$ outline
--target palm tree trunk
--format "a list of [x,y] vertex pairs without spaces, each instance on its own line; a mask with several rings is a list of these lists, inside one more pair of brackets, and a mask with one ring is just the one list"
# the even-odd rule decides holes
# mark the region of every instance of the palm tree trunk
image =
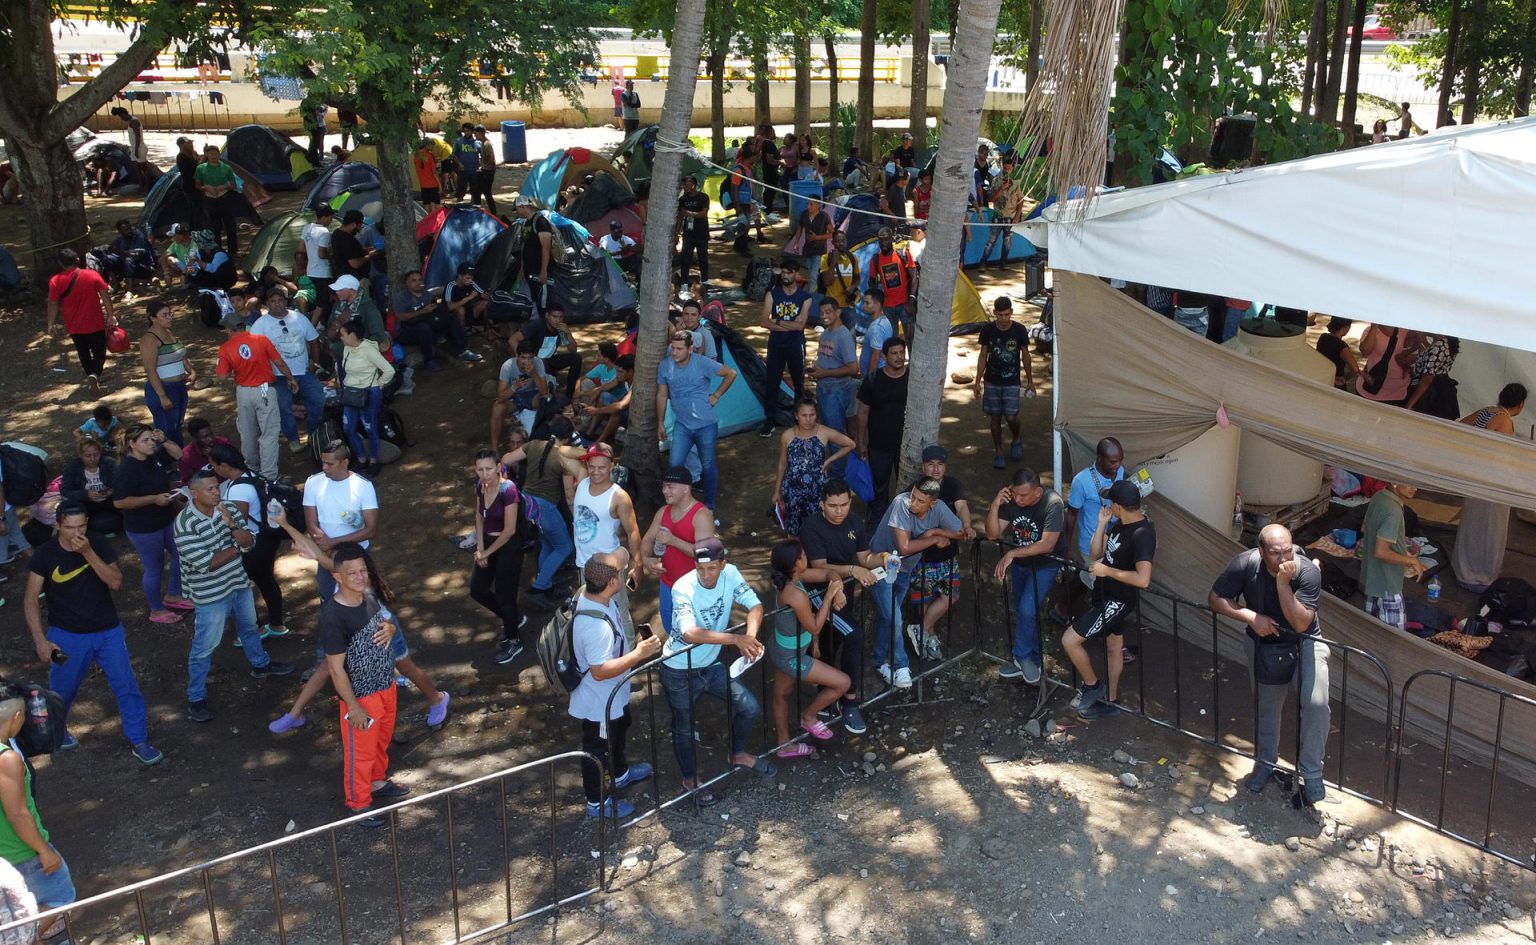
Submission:
[[1032,90],[1039,75],[1040,63],[1040,49],[1042,30],[1044,0],[1031,0],[1027,43],[1026,88]]
[[1516,89],[1514,110],[1516,117],[1525,117],[1529,115],[1533,84],[1536,72],[1536,0],[1531,0],[1528,4],[1528,17],[1526,39],[1521,57]]
[[811,116],[811,50],[809,33],[798,29],[793,35],[794,63],[794,125],[796,135],[806,135],[810,134]]
[[1348,50],[1346,88],[1344,95],[1341,125],[1345,135],[1346,147],[1354,147],[1358,140],[1356,128],[1356,117],[1361,53],[1362,49],[1364,25],[1367,11],[1367,0],[1355,0],[1352,22],[1353,32],[1350,38]]
[[839,174],[842,156],[839,152],[840,133],[839,122],[839,76],[838,61],[835,47],[836,37],[830,33],[823,37],[829,71],[829,133],[824,149],[827,154],[829,166],[834,174]]
[[1442,67],[1437,107],[1435,126],[1440,127],[1453,121],[1451,103],[1460,52],[1462,16],[1462,0],[1451,0],[1451,11],[1446,33],[1446,44]]
[[[636,358],[629,424],[625,448],[625,463],[638,480],[637,495],[652,495],[662,467],[658,443],[661,419],[655,409],[657,374],[666,345],[673,247],[683,155],[680,149],[687,145],[697,78],[697,68],[683,68],[670,71],[664,97],[653,170],[649,211],[645,228]],[[706,0],[678,0],[671,40],[671,53],[673,62],[697,64],[705,25]]]
[[923,446],[938,442],[939,424],[947,366],[948,340],[954,290],[958,276],[963,221],[975,143],[980,132],[981,116],[1001,0],[963,0],[959,8],[946,81],[927,247],[923,256],[929,261],[919,284],[915,336],[913,340],[905,424],[897,482],[910,482],[919,469],[918,459]]
[[927,147],[928,76],[929,58],[931,50],[931,0],[912,0],[912,45],[913,53],[911,79],[911,119],[909,129],[914,138],[913,147],[919,151]]
[[863,0],[860,48],[860,62],[857,86],[857,122],[855,134],[855,143],[864,161],[874,161],[878,157],[872,154],[873,146],[874,80],[874,59],[877,24],[877,0]]
[[752,56],[754,103],[754,129],[759,128],[763,125],[772,123],[771,104],[771,80],[766,39],[759,37],[754,40]]

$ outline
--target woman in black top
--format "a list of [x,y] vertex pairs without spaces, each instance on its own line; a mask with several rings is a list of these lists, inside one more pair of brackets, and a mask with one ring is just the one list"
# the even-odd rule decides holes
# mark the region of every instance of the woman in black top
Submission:
[[93,437],[86,437],[79,445],[77,458],[66,468],[61,477],[60,494],[62,500],[79,503],[87,512],[89,530],[102,533],[116,532],[123,527],[123,519],[112,503],[113,487],[117,469],[116,461],[105,457],[102,443]]
[[[112,486],[113,504],[122,514],[126,534],[140,556],[143,566],[142,586],[150,608],[150,621],[168,625],[181,621],[180,611],[193,609],[192,603],[182,597],[179,560],[173,536],[173,523],[185,500],[185,496],[174,490],[167,470],[181,455],[181,448],[166,440],[164,432],[145,424],[138,424],[128,430],[125,443],[126,453],[118,467]],[[163,588],[162,573],[169,564],[169,585]]]

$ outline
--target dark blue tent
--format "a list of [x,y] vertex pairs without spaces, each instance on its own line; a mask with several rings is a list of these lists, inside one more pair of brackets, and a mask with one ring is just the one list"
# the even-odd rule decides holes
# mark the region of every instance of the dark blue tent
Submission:
[[378,170],[371,165],[350,161],[330,166],[321,172],[305,201],[304,208],[313,211],[344,193],[377,190],[380,186]]
[[[880,201],[876,195],[865,193],[852,195],[841,201],[833,209],[834,225],[846,233],[849,245],[854,246],[874,238],[882,226],[888,225],[890,221],[880,215]],[[853,212],[857,210],[870,212]]]
[[[624,318],[638,303],[637,296],[612,257],[594,244],[587,229],[580,224],[552,211],[539,211],[552,224],[556,243],[551,265],[551,287],[553,298],[564,307],[569,321],[576,323]],[[511,227],[488,242],[476,263],[476,282],[488,291],[516,290],[522,285],[521,250],[525,227],[522,219],[515,219]]]
[[[462,205],[446,209],[438,218],[428,218],[437,224],[436,232],[430,235],[432,241],[423,266],[423,279],[428,288],[444,287],[454,280],[459,265],[465,263],[476,264],[485,248],[507,226],[500,219],[479,207]],[[480,280],[477,275],[477,283],[492,292],[495,287]]]

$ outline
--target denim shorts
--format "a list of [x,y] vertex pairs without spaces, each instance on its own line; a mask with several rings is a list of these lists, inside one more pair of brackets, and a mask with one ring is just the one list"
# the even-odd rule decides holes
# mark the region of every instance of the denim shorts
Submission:
[[397,621],[395,633],[390,642],[390,651],[392,659],[396,662],[406,659],[409,655],[409,648],[405,636]]
[[75,902],[77,895],[67,863],[62,861],[60,868],[52,874],[43,873],[40,855],[15,865],[17,870],[21,874],[26,885],[37,901],[40,908],[46,909],[59,907]]

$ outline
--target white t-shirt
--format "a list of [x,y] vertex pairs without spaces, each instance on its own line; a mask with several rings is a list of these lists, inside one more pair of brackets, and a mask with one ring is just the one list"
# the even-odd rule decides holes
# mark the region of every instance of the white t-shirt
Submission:
[[331,245],[331,232],[329,228],[317,222],[306,225],[301,234],[307,255],[307,274],[313,279],[328,280],[332,278],[331,260],[320,257],[320,251],[322,247],[329,249]]
[[251,482],[231,481],[220,481],[219,486],[221,499],[233,502],[244,502],[248,505],[247,517],[254,525],[265,525],[265,512],[255,487]]
[[697,570],[691,571],[677,580],[672,587],[673,612],[671,633],[663,647],[663,655],[673,657],[664,664],[675,669],[703,668],[717,662],[721,646],[714,644],[702,645],[682,653],[690,644],[683,639],[684,628],[693,628],[721,632],[730,627],[734,604],[739,604],[747,610],[760,605],[759,598],[734,565],[726,564],[714,588],[706,588],[699,582]]
[[308,343],[318,339],[318,332],[308,318],[292,310],[281,320],[270,313],[265,313],[257,319],[250,329],[252,333],[267,337],[283,358],[290,371],[296,376],[308,373],[309,358]]
[[[622,657],[628,648],[624,636],[624,626],[617,605],[617,595],[605,605],[591,599],[583,592],[577,599],[575,609],[578,613],[572,624],[572,648],[579,668],[587,670],[592,666]],[[569,715],[579,719],[596,722],[604,722],[604,711],[614,690],[622,685],[622,692],[613,699],[610,719],[620,718],[630,701],[631,685],[622,675],[599,681],[587,672],[570,696]],[[598,618],[579,615],[582,610],[600,611],[607,615],[612,625]]]
[[[345,480],[335,481],[322,472],[310,476],[303,491],[305,508],[315,507],[319,528],[329,538],[337,538],[359,530],[365,525],[363,512],[379,509],[374,483],[352,472]],[[370,542],[365,541],[358,543],[366,549]]]
[[621,234],[616,240],[611,233],[602,237],[599,244],[601,249],[616,257],[620,256],[626,248],[635,246],[637,242],[632,238]]
[[589,479],[583,479],[577,486],[572,507],[575,556],[578,567],[582,567],[594,554],[615,552],[621,545],[622,523],[613,510],[613,500],[620,487],[612,483],[603,493],[593,496]]

